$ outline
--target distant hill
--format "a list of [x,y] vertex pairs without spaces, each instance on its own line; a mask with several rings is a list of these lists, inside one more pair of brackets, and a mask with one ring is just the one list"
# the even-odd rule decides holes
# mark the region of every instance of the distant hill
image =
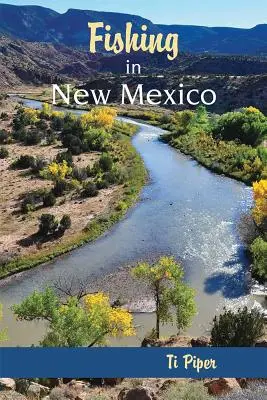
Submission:
[[138,62],[142,65],[142,73],[149,74],[160,74],[164,73],[180,75],[212,75],[216,74],[227,75],[254,75],[267,74],[267,58],[263,57],[241,56],[231,56],[188,54],[181,54],[176,62],[169,62],[166,57],[159,54],[151,55],[140,53],[131,56],[123,54],[111,57],[102,54],[92,55],[86,50],[59,44],[28,42],[0,35],[0,87],[10,87],[25,84],[46,84],[69,81],[80,82],[87,81],[95,77],[110,75],[109,73],[124,74],[126,59],[133,57],[133,61]]
[[169,61],[163,54],[153,54],[153,55],[140,52],[131,55],[125,54],[120,54],[112,57],[103,55],[98,61],[99,65],[98,70],[102,72],[125,73],[126,60],[130,60],[131,63],[139,63],[142,67],[142,73],[161,73],[167,70],[179,74],[211,74],[234,75],[244,75],[267,74],[267,57],[263,57],[234,55],[195,54],[181,53],[177,59],[173,61]]
[[190,26],[172,25],[168,26],[164,25],[157,25],[166,32],[178,32],[182,41],[182,47],[186,50],[193,53],[200,53],[204,52],[226,54],[260,55],[267,55],[267,24],[262,24],[249,29],[222,27],[214,27],[212,28],[200,26]]
[[12,40],[11,38],[2,36],[0,39],[0,87],[12,87],[24,84],[44,84],[59,83],[68,80],[75,79],[76,82],[80,80],[88,79],[94,75],[98,57],[90,56],[88,52],[68,47],[61,44],[37,43],[27,42],[19,40]]
[[234,54],[259,55],[267,55],[267,24],[258,25],[250,29],[215,27],[214,28],[199,26],[169,25],[160,25],[154,24],[150,21],[139,16],[118,13],[106,12],[89,11],[70,9],[65,14],[60,14],[50,9],[37,6],[17,6],[0,4],[0,33],[6,35],[28,41],[59,43],[69,46],[82,47],[88,46],[89,36],[89,32],[87,26],[88,21],[102,21],[111,25],[115,32],[123,32],[126,22],[131,21],[135,31],[139,32],[142,24],[148,25],[149,33],[157,33],[162,32],[166,34],[169,32],[178,33],[180,38],[180,50],[192,53]]
[[[143,90],[145,94],[152,89],[157,89],[164,93],[165,88],[170,90],[177,89],[173,97],[179,104],[179,83],[182,82],[184,86],[183,88],[185,93],[192,89],[197,88],[200,92],[208,88],[212,88],[217,93],[217,99],[216,103],[208,108],[209,111],[214,112],[221,113],[237,109],[241,107],[254,106],[267,113],[267,74],[263,75],[236,76],[216,75],[187,75],[172,73],[170,72],[162,79],[155,76],[144,77],[138,76],[120,77],[122,76],[110,76],[97,78],[81,85],[81,88],[88,90],[93,89],[111,89],[111,93],[110,100],[116,103],[121,101],[121,83],[127,84],[132,94],[134,93],[138,84],[143,84]],[[188,103],[184,106],[174,106],[167,104],[169,108],[180,110],[188,107]],[[163,96],[163,101],[167,98]],[[190,108],[194,109],[195,105]]]
[[142,65],[142,73],[149,75],[166,73],[180,75],[231,75],[235,76],[250,75],[267,75],[267,58],[250,56],[227,56],[200,54],[181,54],[175,62],[169,62],[165,56],[159,54],[149,55],[142,53],[131,55],[120,54],[109,58],[104,54],[93,55],[84,49],[70,47],[60,44],[29,42],[0,35],[0,87],[9,87],[25,84],[47,84],[73,81],[77,83],[109,75],[110,73],[125,74],[126,57]]

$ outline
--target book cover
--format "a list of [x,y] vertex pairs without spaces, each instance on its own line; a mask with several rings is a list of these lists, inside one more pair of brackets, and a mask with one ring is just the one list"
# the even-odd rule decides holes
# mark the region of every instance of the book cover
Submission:
[[264,399],[267,395],[267,310],[267,5],[265,0],[224,2],[149,1],[21,0],[0,1],[0,169],[0,399],[11,400],[75,400],[211,400],[213,395],[224,399]]

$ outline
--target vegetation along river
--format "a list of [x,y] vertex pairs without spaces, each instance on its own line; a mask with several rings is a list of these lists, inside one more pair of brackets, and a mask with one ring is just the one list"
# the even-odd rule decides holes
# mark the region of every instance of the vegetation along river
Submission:
[[[42,289],[59,277],[73,275],[87,281],[91,273],[102,274],[112,272],[121,266],[134,264],[141,259],[147,259],[164,254],[173,255],[181,262],[185,270],[185,279],[196,291],[198,313],[188,333],[197,335],[205,333],[213,317],[224,305],[238,307],[249,300],[246,276],[248,267],[245,251],[238,233],[238,225],[242,215],[248,211],[252,203],[252,192],[250,188],[235,180],[214,174],[194,161],[158,140],[163,131],[158,128],[130,120],[139,126],[140,130],[133,140],[133,144],[141,155],[151,178],[141,193],[140,201],[127,213],[126,217],[101,238],[49,263],[12,277],[0,282],[0,300],[4,306],[4,325],[8,327],[9,340],[6,345],[30,345],[38,342],[45,327],[40,323],[16,322],[9,307],[14,303],[18,303],[35,289]],[[113,345],[138,345],[145,334],[154,326],[154,313],[140,313],[135,315],[136,323],[139,327],[137,337],[118,340]],[[175,327],[167,326],[161,331],[163,335],[175,334]],[[35,108],[41,107],[38,101],[24,100],[26,105]]]

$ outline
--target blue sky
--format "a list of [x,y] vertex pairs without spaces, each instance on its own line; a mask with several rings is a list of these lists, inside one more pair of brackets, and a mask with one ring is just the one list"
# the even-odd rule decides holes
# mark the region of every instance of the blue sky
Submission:
[[6,0],[1,2],[16,5],[41,5],[55,10],[60,12],[64,12],[69,8],[75,8],[108,11],[121,12],[140,15],[151,20],[156,23],[173,24],[191,24],[196,25],[219,26],[252,27],[261,23],[267,23],[267,0],[203,0],[136,0]]

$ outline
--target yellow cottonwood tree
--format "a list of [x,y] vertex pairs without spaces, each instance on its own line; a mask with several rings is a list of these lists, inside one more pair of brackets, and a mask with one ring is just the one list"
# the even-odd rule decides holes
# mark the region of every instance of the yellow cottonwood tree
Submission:
[[43,103],[42,106],[42,111],[44,115],[50,116],[52,113],[52,108],[51,104],[47,103]]
[[84,129],[87,129],[91,127],[110,129],[112,126],[117,113],[116,114],[116,110],[110,107],[97,107],[87,113],[82,115],[81,118],[81,122]]
[[23,108],[23,111],[25,115],[27,118],[29,124],[33,124],[37,122],[39,119],[39,111],[37,110],[31,109],[33,108],[29,108],[25,107],[27,108]]
[[70,347],[102,345],[106,343],[107,336],[119,337],[124,336],[131,336],[135,334],[135,330],[133,324],[133,317],[128,311],[114,307],[110,304],[109,297],[103,293],[87,294],[82,297],[69,295],[66,299],[60,298],[52,288],[48,288],[43,292],[34,292],[24,300],[21,304],[13,306],[13,310],[18,319],[26,321],[44,320],[48,323],[48,327],[46,335],[40,344],[46,347]]
[[87,310],[89,318],[93,321],[94,329],[95,333],[98,332],[97,336],[97,340],[102,340],[107,334],[114,337],[127,336],[133,336],[135,332],[133,325],[133,317],[128,311],[121,308],[111,307],[109,298],[105,293],[99,292],[101,293],[91,294],[87,295],[84,300],[85,305],[85,309]]
[[66,160],[62,160],[64,161],[61,163],[52,162],[48,167],[48,170],[52,177],[52,178],[57,179],[65,179],[66,176],[72,173],[72,168],[68,166]]
[[255,221],[257,225],[261,225],[266,221],[267,217],[267,179],[263,179],[258,182],[254,182],[253,184],[253,188],[255,205],[253,211],[253,216]]

